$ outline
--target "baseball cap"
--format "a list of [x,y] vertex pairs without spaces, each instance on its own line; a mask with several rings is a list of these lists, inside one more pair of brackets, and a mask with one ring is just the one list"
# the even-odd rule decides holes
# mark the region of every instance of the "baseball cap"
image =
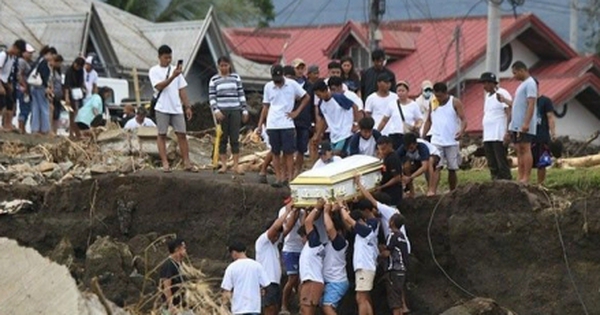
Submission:
[[422,90],[430,89],[433,90],[433,85],[431,81],[427,80],[423,81],[421,86],[422,88]]
[[94,57],[93,56],[89,56],[85,59],[85,63],[88,64],[93,64]]
[[495,74],[491,72],[485,72],[481,74],[479,81],[482,82],[488,82],[499,83]]
[[319,66],[317,65],[310,65],[308,68],[308,73],[319,73]]
[[322,155],[329,151],[332,151],[331,143],[326,141],[322,142],[321,142],[318,147],[318,154],[321,155]]
[[31,53],[35,52],[36,51],[34,47],[27,43],[26,46],[26,47],[25,51]]
[[271,74],[272,78],[279,78],[283,76],[284,74],[284,70],[283,66],[279,65],[276,65],[271,68]]
[[294,68],[296,68],[301,65],[306,65],[306,63],[301,58],[297,58],[293,60],[291,64]]

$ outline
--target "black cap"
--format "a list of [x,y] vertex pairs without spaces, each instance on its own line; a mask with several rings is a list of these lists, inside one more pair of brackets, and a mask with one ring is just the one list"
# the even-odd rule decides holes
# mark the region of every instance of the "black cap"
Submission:
[[490,72],[485,72],[481,74],[479,82],[488,82],[499,83],[495,74]]
[[246,246],[245,244],[238,241],[233,241],[228,247],[229,252],[231,252],[233,251],[241,253],[246,251]]
[[278,78],[283,76],[284,74],[284,70],[283,66],[280,65],[276,65],[271,68],[271,74],[273,78]]
[[391,81],[391,77],[386,73],[382,73],[377,76],[377,82],[383,82],[381,81],[389,82]]
[[318,154],[321,155],[322,155],[329,151],[332,151],[331,143],[326,141],[322,142],[321,142],[318,147]]

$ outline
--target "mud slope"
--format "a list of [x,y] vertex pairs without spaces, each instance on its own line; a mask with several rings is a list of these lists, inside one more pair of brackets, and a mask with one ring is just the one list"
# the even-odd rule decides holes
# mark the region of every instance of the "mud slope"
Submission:
[[[427,236],[429,220],[435,207],[438,203],[431,230],[431,240],[437,260],[456,281],[473,294],[494,299],[501,305],[520,314],[584,314],[566,269],[555,223],[556,210],[574,279],[590,314],[600,314],[600,298],[598,288],[600,279],[600,199],[581,200],[553,211],[543,193],[533,188],[528,189],[513,183],[500,183],[466,186],[442,198],[419,198],[407,201],[403,209],[413,247],[408,297],[413,314],[438,314],[457,303],[471,298],[447,280],[433,262]],[[242,177],[247,183],[210,173],[199,174],[142,172],[128,177],[105,176],[88,181],[47,188],[0,187],[0,201],[19,197],[33,200],[35,205],[33,210],[10,216],[0,216],[0,236],[7,236],[37,249],[44,254],[53,249],[63,236],[68,236],[73,244],[77,258],[84,259],[89,239],[93,242],[97,236],[109,235],[124,242],[136,235],[155,232],[159,235],[177,233],[187,240],[190,256],[227,261],[226,245],[231,238],[241,239],[251,248],[267,217],[273,216],[280,206],[284,191],[249,182],[255,177]],[[350,295],[340,309],[340,314],[353,314],[353,300]],[[385,314],[385,305],[377,298],[378,314]]]

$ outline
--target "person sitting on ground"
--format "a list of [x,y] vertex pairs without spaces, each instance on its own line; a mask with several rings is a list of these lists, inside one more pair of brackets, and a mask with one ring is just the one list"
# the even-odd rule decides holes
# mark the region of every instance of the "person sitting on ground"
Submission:
[[124,129],[133,130],[134,130],[140,127],[156,127],[155,123],[151,120],[152,119],[147,118],[147,111],[143,106],[142,108],[141,106],[137,108],[135,118],[130,120],[125,124]]
[[102,117],[103,112],[102,112],[104,100],[109,99],[112,93],[110,89],[105,87],[99,89],[99,94],[93,94],[90,98],[86,100],[83,106],[79,109],[75,118],[75,122],[78,129],[84,133],[89,133],[90,128],[98,127],[104,124],[104,121]]
[[381,137],[381,133],[374,129],[374,122],[373,118],[369,117],[363,117],[358,123],[359,128],[359,132],[354,134],[351,138],[348,147],[349,155],[354,155],[358,154],[372,156],[377,157],[377,140]]
[[259,236],[255,243],[256,260],[262,265],[266,272],[270,283],[265,289],[262,300],[262,307],[265,315],[274,315],[278,314],[281,293],[280,284],[282,273],[278,246],[280,238],[284,231],[284,223],[289,214],[294,211],[292,199],[288,198],[286,201],[286,209],[284,215],[280,216],[270,224],[264,233]]
[[318,150],[319,158],[315,163],[312,168],[313,169],[317,169],[327,165],[333,163],[342,159],[342,158],[336,155],[334,155],[333,150],[331,146],[331,143],[325,141],[320,144],[319,143]]
[[162,266],[160,272],[160,286],[165,310],[171,314],[175,314],[185,306],[185,302],[183,298],[184,294],[183,285],[186,280],[184,276],[181,272],[181,264],[183,260],[187,255],[185,240],[177,238],[168,242],[169,256]]
[[269,279],[262,265],[246,256],[246,247],[243,243],[237,242],[233,242],[228,249],[230,254],[234,262],[229,265],[226,270],[221,284],[223,305],[227,305],[231,301],[231,313],[235,315],[242,314],[261,314],[261,295],[262,289],[266,288],[270,283]]
[[322,297],[324,289],[323,266],[323,258],[325,254],[325,246],[320,240],[320,236],[318,231],[314,225],[315,220],[319,217],[325,206],[324,200],[320,199],[316,207],[309,212],[306,218],[304,225],[299,229],[298,233],[302,236],[304,244],[299,261],[299,268],[301,285],[300,294],[300,306],[301,314],[306,315],[314,315]]
[[440,159],[440,154],[437,148],[425,140],[418,139],[416,134],[412,133],[407,133],[404,137],[404,143],[396,152],[403,164],[403,175],[402,182],[410,191],[409,197],[414,197],[414,189],[413,180],[421,175],[425,175],[428,180],[428,196],[435,195],[437,187],[437,178],[441,170],[439,166]]
[[405,306],[403,302],[404,292],[404,285],[406,278],[409,251],[408,248],[408,243],[404,233],[400,230],[403,228],[405,220],[401,214],[394,214],[389,221],[389,227],[393,233],[387,237],[385,249],[380,255],[388,258],[388,262],[385,274],[386,293],[389,306],[392,310],[393,315],[400,315],[404,314]]

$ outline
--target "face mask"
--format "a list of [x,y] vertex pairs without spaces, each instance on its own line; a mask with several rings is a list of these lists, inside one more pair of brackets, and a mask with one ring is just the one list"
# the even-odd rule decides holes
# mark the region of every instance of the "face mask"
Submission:
[[432,92],[428,91],[424,91],[423,94],[424,98],[428,99],[432,96]]

